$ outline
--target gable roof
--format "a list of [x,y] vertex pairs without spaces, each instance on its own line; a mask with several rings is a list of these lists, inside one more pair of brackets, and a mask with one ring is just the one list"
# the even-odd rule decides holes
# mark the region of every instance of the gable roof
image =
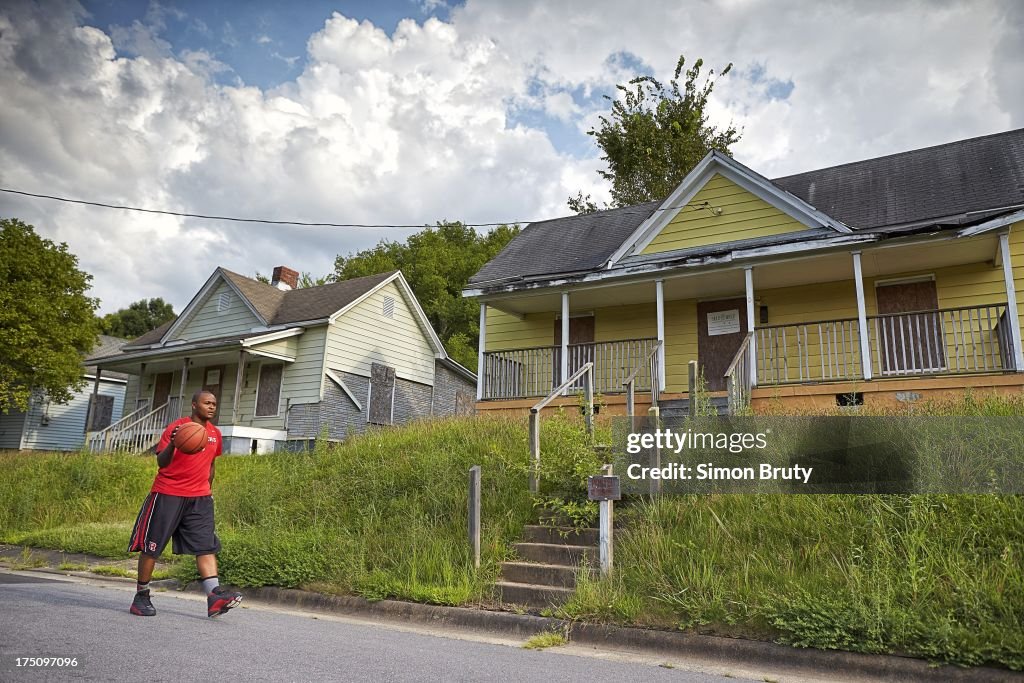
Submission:
[[469,280],[469,284],[480,285],[506,279],[553,273],[588,271],[601,267],[630,235],[652,215],[662,202],[659,200],[633,206],[549,220],[530,224],[497,255]]
[[[1005,212],[1024,205],[1024,129],[1020,129],[778,178],[770,181],[723,155],[719,155],[721,163],[739,167],[753,179],[760,179],[801,204],[824,225],[830,221],[836,229],[875,230],[921,223],[927,225],[958,219],[963,222]],[[656,201],[628,207],[530,224],[508,246],[469,280],[469,288],[490,287],[509,280],[592,271],[602,268],[614,257],[622,257],[646,229],[645,222],[656,220],[659,207],[671,206],[673,202]],[[798,233],[778,238],[779,243],[805,237]],[[701,163],[706,163],[717,153],[710,153]],[[709,245],[710,252],[723,245]]]
[[971,212],[1024,205],[1024,128],[876,158],[774,179],[773,184],[795,195],[854,228],[866,229],[953,217]]
[[[89,359],[106,356],[116,355],[128,342],[124,339],[107,335],[99,335],[97,342],[88,355]],[[124,373],[109,371],[105,371],[100,378],[105,379],[118,379],[127,380],[130,376]],[[85,365],[85,374],[95,376],[96,370],[96,365]]]
[[354,302],[399,272],[393,271],[315,287],[283,291],[273,286],[219,267],[179,317],[128,343],[125,348],[138,348],[158,343],[165,338],[172,328],[178,328],[192,312],[198,309],[204,291],[209,291],[220,277],[229,283],[243,299],[270,327],[315,320],[326,321],[330,316]]

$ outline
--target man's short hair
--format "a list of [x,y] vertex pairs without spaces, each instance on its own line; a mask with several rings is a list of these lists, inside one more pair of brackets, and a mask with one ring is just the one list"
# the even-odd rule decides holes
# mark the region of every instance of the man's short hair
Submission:
[[212,392],[204,389],[200,389],[195,392],[192,397],[192,403],[199,403],[200,397],[204,394],[208,394],[212,396],[216,399],[216,395]]

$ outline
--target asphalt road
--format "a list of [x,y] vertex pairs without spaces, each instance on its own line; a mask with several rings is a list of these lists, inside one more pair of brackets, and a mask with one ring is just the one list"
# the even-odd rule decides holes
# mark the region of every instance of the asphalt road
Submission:
[[[34,574],[0,572],[0,680],[191,680],[356,681],[546,681],[644,681],[737,681],[734,675],[726,677],[660,666],[658,662],[576,651],[572,645],[538,652],[522,649],[520,643],[465,634],[452,636],[346,618],[288,611],[273,607],[248,606],[211,620],[205,616],[205,597],[174,592],[154,592],[155,618],[136,617],[127,613],[133,590],[132,586],[57,580]],[[17,668],[15,657],[77,657],[77,668]]]

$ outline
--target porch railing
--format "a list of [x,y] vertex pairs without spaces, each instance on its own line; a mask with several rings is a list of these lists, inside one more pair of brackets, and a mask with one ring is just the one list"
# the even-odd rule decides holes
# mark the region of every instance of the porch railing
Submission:
[[[482,399],[508,399],[546,396],[553,388],[561,383],[561,347],[557,345],[484,352]],[[636,389],[642,391],[650,389],[652,385],[651,368],[644,362],[659,342],[654,337],[596,343],[574,344],[568,346],[567,362],[570,375],[587,363],[594,363],[594,390],[603,393],[621,392],[627,379],[638,366],[644,365],[634,379]],[[578,381],[568,389],[580,389]]]
[[755,347],[758,370],[758,385],[776,385],[790,383],[814,382],[857,379],[863,376],[861,361],[859,327],[857,318],[842,319],[760,327],[755,330],[757,337]]
[[[753,332],[748,332],[732,360],[725,373],[728,407],[728,414],[733,415],[749,406],[752,387],[750,365],[751,360],[750,345],[753,336]],[[690,400],[696,400],[691,395]]]
[[[167,402],[149,412],[144,413],[142,409],[136,411],[124,419],[109,428],[89,435],[87,442],[89,450],[93,452],[110,451],[125,451],[136,452],[146,450],[156,445],[163,430],[170,422],[179,417],[179,397],[170,397]],[[129,421],[125,420],[135,417]]]
[[1011,325],[1007,318],[1007,307],[1005,302],[985,305],[870,316],[867,320],[871,336],[872,368],[881,377],[938,374],[976,373],[1015,370]]
[[651,394],[651,407],[657,407],[660,394],[660,352],[663,342],[655,340],[655,344],[643,361],[637,365],[623,383],[626,394],[627,415],[632,417],[635,413],[635,395],[637,380],[646,371]]

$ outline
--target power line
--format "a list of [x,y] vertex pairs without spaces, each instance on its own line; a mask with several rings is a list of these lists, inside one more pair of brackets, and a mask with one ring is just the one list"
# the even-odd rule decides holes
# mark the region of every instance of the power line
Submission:
[[[7,188],[0,188],[0,192],[81,205],[103,208],[200,219],[275,225],[292,225],[306,227],[325,227],[369,229],[378,228],[414,229],[429,227],[430,223],[412,224],[362,224],[261,219],[200,214],[143,208],[76,199],[28,192]],[[459,222],[468,227],[493,227],[497,226],[546,222],[555,219],[543,219],[539,221],[526,221],[520,220],[484,223],[471,223]],[[687,205],[664,207],[668,210],[673,208],[697,210],[704,208],[711,208],[707,201],[695,206]],[[612,216],[604,211],[565,217],[570,218],[584,216],[591,218],[608,218]],[[614,216],[644,214],[651,215],[654,210],[632,211],[616,210]]]

